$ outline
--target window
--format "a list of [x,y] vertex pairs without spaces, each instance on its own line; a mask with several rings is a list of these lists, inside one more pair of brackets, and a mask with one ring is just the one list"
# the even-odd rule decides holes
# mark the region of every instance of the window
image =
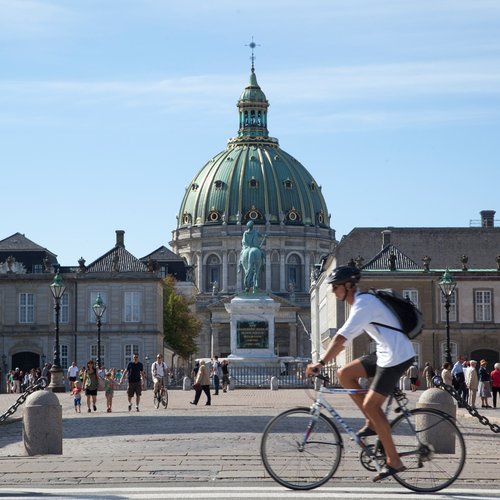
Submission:
[[298,255],[293,254],[288,257],[286,264],[286,276],[287,280],[286,285],[288,289],[292,283],[294,291],[302,291],[302,264],[300,259]]
[[61,367],[65,372],[68,368],[68,354],[69,350],[67,345],[61,345],[60,343],[60,357]]
[[409,299],[418,309],[419,307],[419,299],[418,290],[414,289],[407,289],[403,290],[403,297]]
[[160,267],[159,274],[160,272],[160,277],[164,278],[167,277],[168,273],[168,265],[161,265]]
[[474,290],[475,316],[475,321],[480,322],[488,322],[492,321],[492,295],[491,291],[487,290]]
[[[60,300],[60,309],[59,322],[62,323],[69,323],[69,295],[66,293],[64,293]],[[55,309],[54,307],[53,314],[53,323],[57,322],[56,321],[56,316]],[[55,307],[55,299],[53,303]]]
[[19,323],[35,323],[34,294],[30,293],[19,293]]
[[141,298],[141,292],[133,291],[124,292],[124,322],[140,322]]
[[136,344],[126,344],[124,347],[124,366],[127,367],[129,362],[133,361],[133,354],[135,353],[139,353],[139,346]]
[[418,367],[421,367],[420,363],[421,353],[421,347],[420,343],[412,341],[412,345],[414,349],[415,353],[415,362],[416,362]]
[[[458,359],[458,347],[456,343],[454,342],[450,342],[450,349],[451,359],[454,360]],[[441,367],[446,360],[446,341],[444,341],[440,343]]]
[[[95,366],[97,366],[97,344],[94,344],[90,346],[90,359],[94,360]],[[105,367],[105,345],[104,345],[101,340],[101,344],[100,355],[101,365]]]
[[[456,290],[454,290],[449,299],[449,303],[450,307],[449,312],[449,320],[453,322],[453,321],[457,321],[457,314],[456,299],[457,295],[456,294]],[[441,321],[444,322],[446,321],[446,310],[445,305],[446,301],[442,293],[440,293],[441,307]]]
[[43,273],[43,266],[40,264],[34,264],[32,269],[34,274],[39,274]]
[[90,291],[89,322],[96,323],[97,320],[94,312],[92,307],[97,299],[97,295],[99,294],[104,304],[107,308],[104,313],[101,319],[101,323],[107,323],[107,316],[109,308],[108,306],[107,293],[100,291],[95,291],[91,292]]

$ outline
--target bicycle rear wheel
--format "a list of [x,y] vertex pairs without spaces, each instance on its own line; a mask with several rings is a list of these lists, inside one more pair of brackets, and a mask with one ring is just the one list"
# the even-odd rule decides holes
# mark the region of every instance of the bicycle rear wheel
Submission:
[[411,490],[419,492],[436,492],[452,484],[459,476],[464,466],[466,454],[464,439],[460,431],[451,417],[445,413],[435,410],[422,408],[411,410],[409,416],[400,415],[391,424],[393,440],[403,462],[407,469],[393,477],[401,484]]
[[160,394],[154,391],[153,394],[153,402],[156,409],[158,409],[160,404],[160,398],[161,400]]
[[288,488],[298,490],[306,490],[315,488],[327,482],[335,472],[340,462],[341,457],[342,443],[340,435],[332,421],[321,414],[317,418],[311,415],[309,408],[295,408],[282,413],[271,420],[267,425],[262,436],[260,453],[265,467],[267,471],[275,481]]

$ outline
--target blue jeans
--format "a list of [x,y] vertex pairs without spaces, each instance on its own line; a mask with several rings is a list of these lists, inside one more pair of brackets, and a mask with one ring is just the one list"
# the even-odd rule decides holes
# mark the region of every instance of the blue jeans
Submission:
[[220,385],[220,379],[218,375],[213,375],[213,382],[214,386],[215,394],[218,394]]

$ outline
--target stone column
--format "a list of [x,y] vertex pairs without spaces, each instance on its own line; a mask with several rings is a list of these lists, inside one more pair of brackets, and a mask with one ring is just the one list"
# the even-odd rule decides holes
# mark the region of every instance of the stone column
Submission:
[[203,292],[204,291],[203,286],[203,270],[204,264],[202,260],[202,256],[201,252],[196,252],[197,262],[197,267],[196,271],[197,279],[197,285],[199,292]]
[[265,272],[266,280],[266,292],[270,292],[271,288],[271,257],[269,252],[266,252],[265,260],[266,266]]
[[297,325],[290,322],[289,327],[289,355],[292,356],[296,357],[297,355]]
[[281,252],[280,255],[280,292],[284,292],[287,291],[286,284],[286,271],[285,260],[285,256],[283,252]]
[[219,356],[220,355],[219,348],[219,324],[217,323],[212,323],[211,326],[211,358],[215,355]]
[[305,254],[304,275],[303,279],[304,291],[308,292],[310,288],[310,267],[311,269],[310,254],[306,250]]
[[221,287],[222,285],[221,292],[222,292],[226,293],[228,288],[228,257],[227,252],[225,249],[222,254],[222,282]]

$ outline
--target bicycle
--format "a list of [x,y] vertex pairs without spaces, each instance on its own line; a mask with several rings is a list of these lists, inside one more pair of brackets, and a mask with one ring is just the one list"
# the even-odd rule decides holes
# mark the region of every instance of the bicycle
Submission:
[[161,403],[165,409],[166,409],[168,405],[168,391],[165,385],[164,381],[164,377],[159,377],[160,391],[154,390],[153,396],[153,400],[155,408],[158,409]]
[[[360,448],[360,461],[364,468],[370,471],[380,471],[385,464],[385,452],[377,437],[374,444],[367,444],[366,438],[360,438],[325,399],[325,394],[363,394],[369,391],[364,389],[338,389],[326,387],[326,377],[318,375],[325,383],[320,389],[316,399],[310,408],[304,407],[290,409],[273,418],[267,425],[262,436],[260,451],[265,468],[274,480],[289,489],[304,490],[316,488],[327,482],[336,472],[342,458],[343,441],[335,422],[337,422]],[[393,411],[398,414],[391,424],[394,443],[407,469],[391,477],[403,486],[416,492],[436,492],[452,484],[459,476],[464,466],[466,454],[463,436],[451,416],[436,409],[408,409],[406,395],[396,388],[388,400],[385,411],[387,417],[394,401],[398,404]]]

